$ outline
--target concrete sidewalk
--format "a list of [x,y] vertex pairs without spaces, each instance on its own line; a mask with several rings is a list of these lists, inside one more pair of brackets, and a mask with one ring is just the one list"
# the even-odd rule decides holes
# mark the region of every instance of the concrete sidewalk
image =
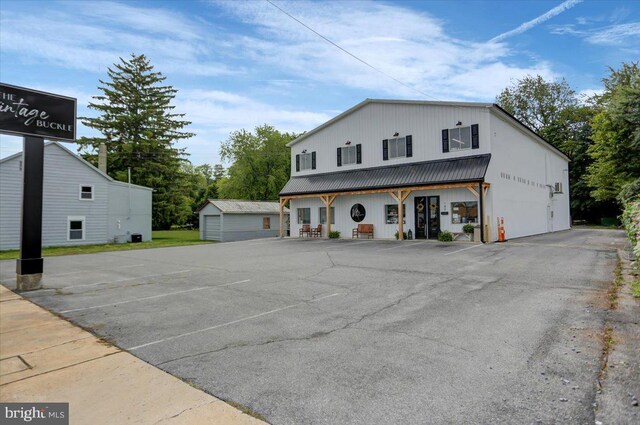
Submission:
[[245,424],[265,424],[260,421],[158,369],[54,315],[0,285],[0,401],[5,402],[69,402],[71,424]]

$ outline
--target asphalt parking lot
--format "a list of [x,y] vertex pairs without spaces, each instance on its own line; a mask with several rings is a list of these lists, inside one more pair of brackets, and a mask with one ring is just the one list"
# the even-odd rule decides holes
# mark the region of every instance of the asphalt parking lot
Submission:
[[[149,362],[222,399],[243,405],[275,424],[520,423],[593,423],[595,395],[602,347],[600,339],[607,302],[606,293],[616,262],[616,248],[624,242],[622,232],[584,229],[520,239],[501,244],[479,245],[405,241],[325,240],[265,240],[46,258],[45,263],[45,289],[24,294],[30,299],[109,340]],[[0,280],[9,287],[15,287],[15,261],[0,262]]]

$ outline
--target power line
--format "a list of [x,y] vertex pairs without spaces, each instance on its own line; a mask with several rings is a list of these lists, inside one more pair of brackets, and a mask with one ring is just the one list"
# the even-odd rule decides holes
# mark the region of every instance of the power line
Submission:
[[264,0],[284,14],[301,25],[321,38],[332,45],[368,67],[383,75],[401,85],[423,95],[424,96],[439,101],[439,99],[426,93],[407,83],[406,83],[379,69],[349,51],[318,32],[309,26],[274,3],[270,0]]

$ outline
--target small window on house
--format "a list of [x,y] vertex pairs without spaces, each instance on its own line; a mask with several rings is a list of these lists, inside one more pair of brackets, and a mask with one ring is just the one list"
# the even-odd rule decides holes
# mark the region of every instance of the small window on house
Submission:
[[451,211],[452,223],[455,224],[478,223],[478,205],[477,201],[469,201],[465,202],[451,202]]
[[[385,206],[386,224],[398,224],[398,204],[389,204]],[[403,224],[406,224],[406,206],[407,205],[403,204]]]
[[79,199],[82,200],[93,200],[94,198],[94,187],[90,185],[80,185],[80,190]]
[[305,152],[300,154],[296,155],[296,171],[310,170],[316,168],[315,159],[317,153],[313,152],[307,153]]
[[[319,209],[320,223],[321,224],[326,224],[326,207],[320,207]],[[335,224],[335,207],[331,207],[331,224]]]
[[357,163],[356,162],[356,146],[346,146],[348,147],[343,147],[341,148],[342,152],[342,165],[353,164]]
[[68,217],[68,241],[79,240],[85,240],[85,217],[83,216],[81,217]]
[[263,229],[268,230],[270,229],[270,217],[263,217]]
[[449,129],[449,147],[450,151],[458,151],[470,149],[472,148],[471,143],[471,127],[467,126],[469,127],[464,127]]
[[311,223],[310,216],[310,208],[299,208],[297,209],[298,213],[298,224],[309,224]]
[[406,138],[404,137],[389,139],[389,158],[406,157]]

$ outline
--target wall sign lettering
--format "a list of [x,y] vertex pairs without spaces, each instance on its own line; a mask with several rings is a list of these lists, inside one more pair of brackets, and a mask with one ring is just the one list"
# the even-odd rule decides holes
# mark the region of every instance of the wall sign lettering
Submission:
[[26,88],[0,83],[0,132],[9,134],[39,137],[56,140],[74,141],[76,137],[76,115],[77,101],[73,98],[38,91]]

